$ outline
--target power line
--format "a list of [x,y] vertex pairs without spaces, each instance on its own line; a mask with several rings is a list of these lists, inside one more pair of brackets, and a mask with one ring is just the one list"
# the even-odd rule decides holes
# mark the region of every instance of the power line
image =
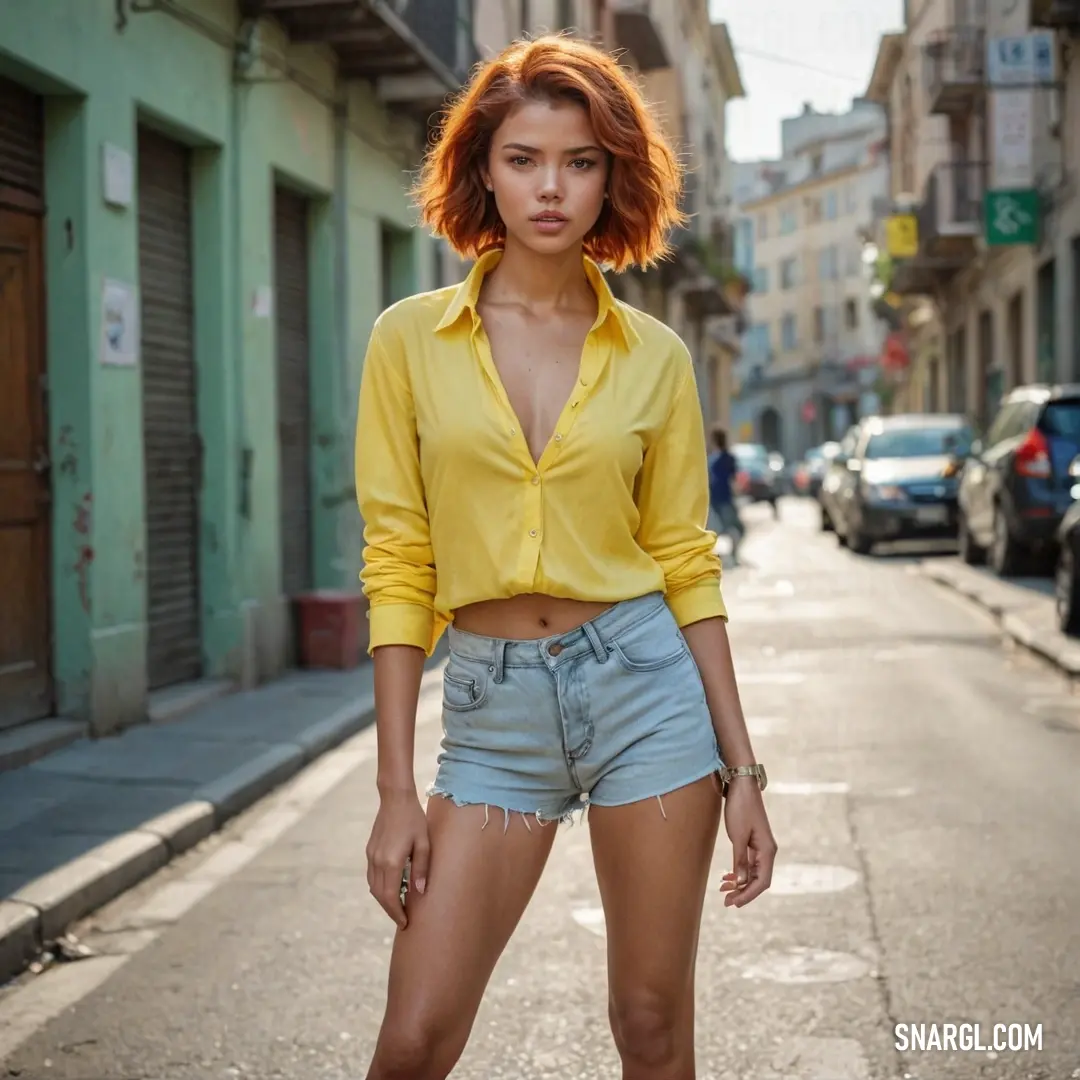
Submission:
[[861,85],[866,80],[850,75],[817,67],[796,59],[754,49],[743,47],[735,44],[735,52],[753,58],[806,70],[823,76]]

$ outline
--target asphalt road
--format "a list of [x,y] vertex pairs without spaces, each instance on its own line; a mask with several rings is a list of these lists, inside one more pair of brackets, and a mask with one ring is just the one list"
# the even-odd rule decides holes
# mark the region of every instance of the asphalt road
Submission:
[[[759,755],[771,769],[768,801],[782,855],[773,891],[744,911],[724,910],[718,892],[707,905],[699,966],[699,1077],[717,1080],[945,1080],[975,1078],[1063,1080],[1080,1076],[1080,710],[1057,675],[1003,646],[990,620],[919,574],[912,556],[854,557],[818,531],[811,505],[788,500],[778,522],[753,509],[744,565],[725,578],[743,699]],[[212,1080],[218,1078],[363,1078],[381,1007],[391,926],[366,893],[362,853],[375,807],[371,732],[316,763],[286,789],[77,930],[98,955],[31,977],[0,995],[0,1075],[61,1080]],[[498,969],[457,1077],[467,1080],[611,1080],[620,1074],[606,1026],[604,940],[585,827],[565,828],[537,895]],[[894,1025],[977,1024],[988,1046],[996,1024],[1041,1025],[1042,1050],[897,1051]],[[418,738],[418,779],[432,776],[438,737],[437,684],[425,691]],[[714,891],[731,856],[722,840],[714,865]]]

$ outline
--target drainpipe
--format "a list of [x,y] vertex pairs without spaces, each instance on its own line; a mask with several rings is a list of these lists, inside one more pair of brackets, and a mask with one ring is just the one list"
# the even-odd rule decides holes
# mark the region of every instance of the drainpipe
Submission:
[[[334,109],[333,153],[334,157],[334,186],[331,209],[335,233],[333,287],[337,345],[335,422],[338,448],[337,482],[334,489],[343,492],[349,485],[345,480],[352,475],[347,463],[350,459],[347,449],[351,443],[350,433],[353,429],[353,409],[349,373],[349,326],[348,251],[349,223],[348,200],[348,118],[349,104],[347,87],[338,77],[338,99]],[[342,574],[346,576],[345,555],[350,549],[350,539],[344,506],[338,508],[336,527],[338,557]]]

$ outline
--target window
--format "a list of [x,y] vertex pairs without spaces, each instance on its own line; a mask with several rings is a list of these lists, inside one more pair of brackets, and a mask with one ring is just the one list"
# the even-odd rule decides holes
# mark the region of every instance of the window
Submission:
[[846,248],[846,277],[856,277],[861,276],[862,270],[862,252],[861,247],[857,244],[852,244]]
[[767,359],[771,352],[770,327],[767,322],[753,324],[747,332],[744,343],[745,350],[748,355],[757,359]]
[[798,274],[797,269],[797,263],[796,258],[792,257],[783,260],[780,265],[781,289],[793,289],[797,283]]
[[782,348],[787,351],[794,350],[797,346],[797,329],[796,316],[793,314],[787,314],[782,317],[781,330]]
[[820,198],[814,197],[807,197],[806,201],[807,215],[807,224],[815,224],[821,221],[822,215],[822,204]]
[[933,457],[938,456],[965,456],[972,441],[972,431],[967,427],[950,427],[919,426],[885,431],[871,436],[864,451],[865,459]]
[[825,200],[825,216],[827,220],[835,220],[839,214],[839,202],[837,192],[833,190],[827,193]]
[[794,208],[786,207],[780,212],[780,235],[788,235],[797,229],[797,217]]
[[835,244],[820,250],[818,261],[819,277],[823,280],[836,280],[839,276],[839,250]]
[[848,182],[845,186],[845,213],[852,214],[858,210],[858,194],[856,186],[854,182]]
[[531,16],[531,5],[530,0],[520,0],[520,31],[523,35],[530,30],[532,21]]
[[757,240],[763,240],[768,238],[768,216],[766,212],[758,213],[757,220]]
[[758,266],[754,269],[753,276],[753,291],[760,294],[769,292],[769,276],[767,267]]
[[853,299],[847,299],[844,305],[844,322],[846,330],[857,330],[859,322],[857,301]]
[[817,306],[813,312],[813,340],[815,344],[820,344],[824,341],[825,335],[825,313],[823,307]]
[[571,28],[574,23],[573,5],[572,0],[558,0],[556,17],[557,29],[565,30]]

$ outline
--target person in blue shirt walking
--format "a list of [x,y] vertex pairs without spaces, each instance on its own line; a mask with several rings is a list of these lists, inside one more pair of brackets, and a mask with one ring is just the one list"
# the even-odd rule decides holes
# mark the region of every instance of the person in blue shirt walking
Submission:
[[715,448],[709,459],[709,477],[711,517],[710,526],[718,535],[727,535],[731,542],[731,560],[733,565],[738,565],[738,549],[745,530],[734,499],[733,481],[738,469],[736,460],[727,447],[727,432],[722,426],[717,425],[712,428],[712,437]]

